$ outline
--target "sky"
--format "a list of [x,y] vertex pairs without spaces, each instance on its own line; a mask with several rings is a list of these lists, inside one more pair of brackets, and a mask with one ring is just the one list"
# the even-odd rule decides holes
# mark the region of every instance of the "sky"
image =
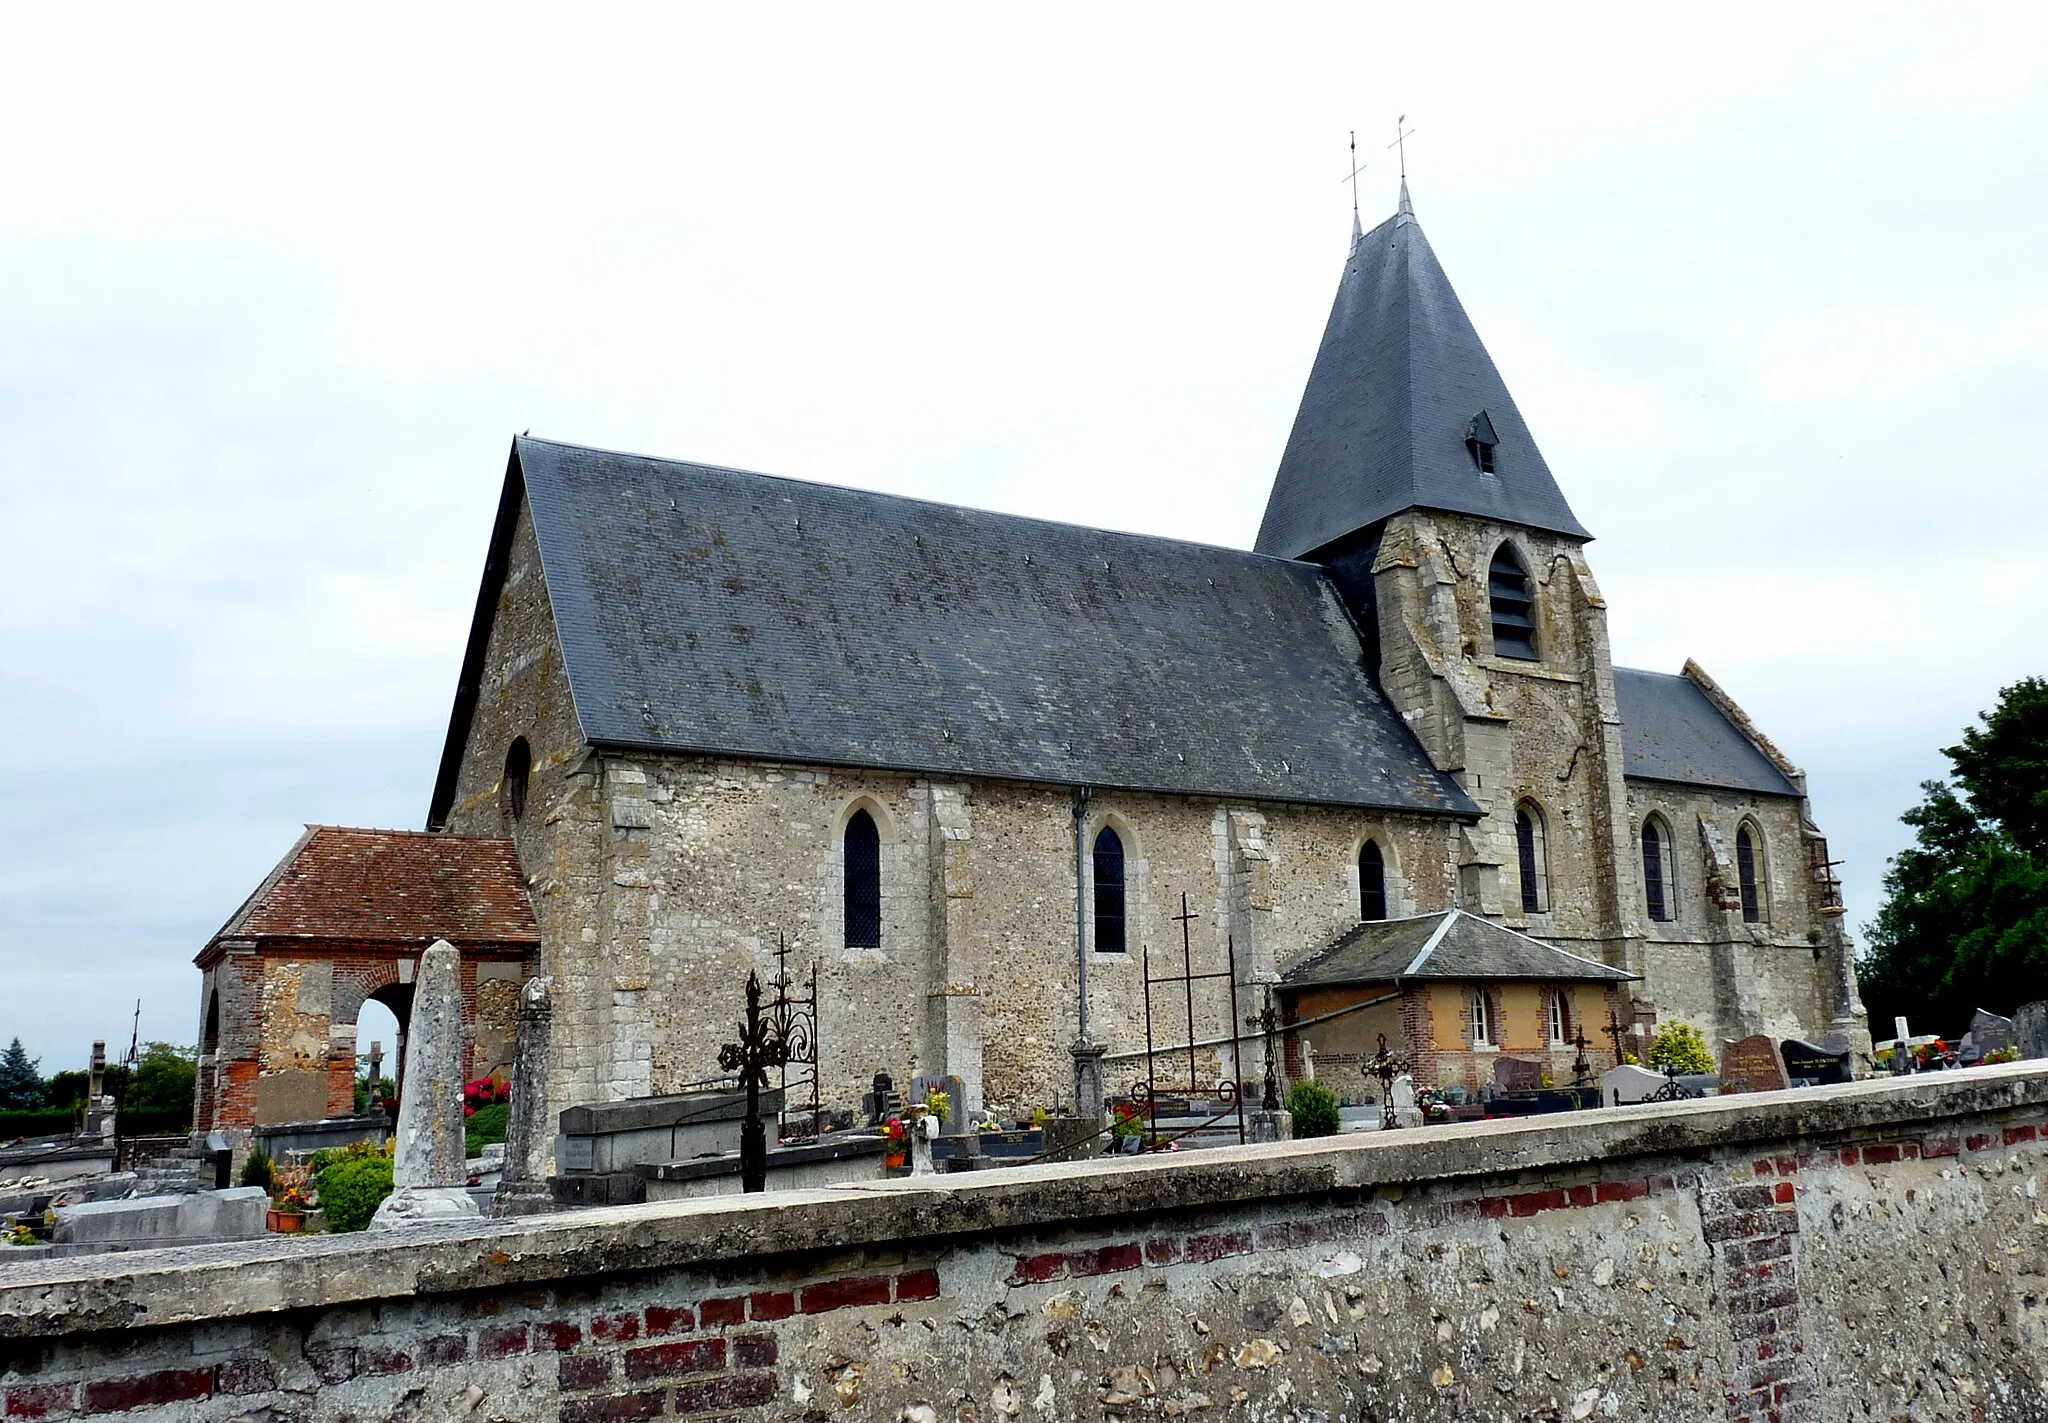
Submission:
[[521,433],[1248,548],[1339,277],[1351,229],[1348,134],[1357,131],[1365,224],[1393,211],[1400,114],[1416,213],[1584,525],[1619,664],[1673,671],[1694,656],[1806,772],[1860,938],[1919,784],[2003,684],[2048,671],[2047,444],[2035,432],[2048,366],[2048,7],[1350,5],[1335,6],[743,7],[13,7],[0,27],[0,627],[0,1041],[18,1033],[46,1070],[82,1065],[95,1036],[125,1047],[138,998],[142,1038],[197,1038],[197,952],[308,823],[422,825],[510,439]]

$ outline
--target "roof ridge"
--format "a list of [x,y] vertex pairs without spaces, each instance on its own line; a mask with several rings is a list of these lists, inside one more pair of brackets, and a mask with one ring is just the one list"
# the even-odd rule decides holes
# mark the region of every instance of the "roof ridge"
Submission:
[[1464,911],[1455,906],[1440,912],[1443,920],[1399,976],[1405,978],[1414,975],[1437,949],[1453,924]]
[[1302,559],[1176,536],[1106,528],[1071,520],[1059,519],[851,485],[740,467],[520,436],[514,442],[547,444],[553,448],[671,467],[760,480],[923,507],[959,515],[970,515],[1053,528],[1071,529],[1108,537],[1224,553],[1247,558],[1316,568]]

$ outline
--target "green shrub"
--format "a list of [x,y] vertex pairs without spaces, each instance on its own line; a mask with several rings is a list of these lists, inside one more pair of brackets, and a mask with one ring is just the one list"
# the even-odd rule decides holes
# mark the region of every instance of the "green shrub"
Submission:
[[266,1154],[259,1150],[252,1152],[245,1161],[240,1174],[240,1185],[245,1187],[256,1186],[268,1191],[273,1190],[275,1173],[273,1164]]
[[1674,1021],[1659,1025],[1650,1052],[1650,1064],[1658,1068],[1672,1068],[1682,1074],[1711,1074],[1716,1070],[1714,1058],[1699,1030],[1683,1022]]
[[1287,1096],[1286,1105],[1292,1116],[1292,1134],[1296,1139],[1320,1137],[1337,1134],[1340,1128],[1340,1100],[1327,1089],[1312,1080],[1304,1080],[1295,1084]]
[[478,1108],[465,1119],[466,1152],[471,1157],[480,1156],[483,1146],[502,1143],[506,1140],[509,1108],[504,1102]]
[[393,1190],[393,1159],[376,1150],[360,1154],[346,1153],[326,1166],[317,1177],[318,1199],[331,1232],[361,1231],[368,1226],[378,1206]]

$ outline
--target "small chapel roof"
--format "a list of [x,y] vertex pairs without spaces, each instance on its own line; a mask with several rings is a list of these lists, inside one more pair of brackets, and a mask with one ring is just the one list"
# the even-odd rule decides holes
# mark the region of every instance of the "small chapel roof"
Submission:
[[312,825],[212,938],[208,950],[225,940],[277,940],[425,945],[443,937],[461,948],[538,943],[538,930],[513,842],[504,838]]
[[1730,720],[1691,677],[1629,668],[1613,668],[1617,703],[1621,715],[1625,777],[1780,796],[1801,794],[1775,762]]
[[[523,487],[581,731],[593,745],[1185,794],[1348,805],[1476,817],[1478,808],[1432,763],[1373,682],[1356,629],[1326,574],[1313,565],[1169,539],[1120,533],[727,469],[522,438],[515,442],[491,563],[498,578]],[[487,578],[449,740],[458,758],[496,593]],[[450,759],[429,822],[438,823],[453,793]]]
[[1410,918],[1363,922],[1342,934],[1325,949],[1293,966],[1281,978],[1281,987],[1290,989],[1371,983],[1403,983],[1416,980],[1509,980],[1623,982],[1635,978],[1624,970],[1575,955],[1487,919],[1455,909]]
[[[1284,452],[1255,546],[1259,552],[1299,559],[1402,510],[1417,507],[1470,514],[1583,538],[1591,537],[1570,510],[1511,395],[1415,219],[1404,179],[1397,214],[1353,240],[1343,277]],[[1485,426],[1494,434],[1487,473],[1467,440]]]

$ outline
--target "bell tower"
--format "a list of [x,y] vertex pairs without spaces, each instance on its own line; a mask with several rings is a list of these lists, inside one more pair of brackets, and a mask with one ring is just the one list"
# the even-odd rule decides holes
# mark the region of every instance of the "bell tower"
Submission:
[[1576,520],[1515,403],[1418,224],[1404,179],[1396,214],[1369,231],[1355,233],[1334,304],[1277,475],[1255,547],[1260,552],[1326,566],[1358,622],[1381,686],[1439,769],[1453,774],[1485,813],[1459,840],[1460,906],[1639,973],[1641,932],[1635,905],[1620,726],[1602,597],[1583,553],[1591,534]]

